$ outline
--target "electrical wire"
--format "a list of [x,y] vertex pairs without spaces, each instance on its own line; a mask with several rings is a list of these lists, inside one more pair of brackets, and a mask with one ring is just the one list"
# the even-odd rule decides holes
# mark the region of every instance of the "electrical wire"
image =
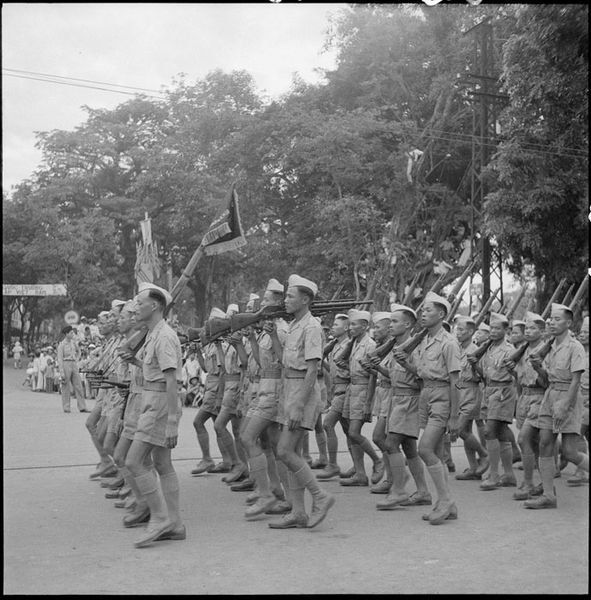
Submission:
[[92,83],[96,84],[142,91],[151,92],[162,94],[161,91],[152,89],[130,86],[99,81],[56,75],[40,72],[30,71],[18,69],[14,69],[6,67],[2,67],[2,71],[7,71],[29,75],[33,75],[46,77],[67,80],[79,81],[87,83]]

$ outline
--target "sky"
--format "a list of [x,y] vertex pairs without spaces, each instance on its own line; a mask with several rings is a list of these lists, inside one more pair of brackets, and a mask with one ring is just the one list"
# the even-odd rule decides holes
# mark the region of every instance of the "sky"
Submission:
[[3,191],[10,191],[11,187],[30,176],[41,161],[41,153],[35,146],[35,131],[70,130],[85,120],[86,114],[81,107],[86,104],[92,108],[112,108],[132,97],[114,92],[70,86],[14,77],[15,70],[33,72],[157,90],[170,85],[175,76],[183,72],[190,84],[218,67],[227,72],[243,68],[252,74],[260,92],[270,99],[289,91],[294,72],[311,84],[322,80],[318,68],[334,68],[335,52],[323,50],[330,17],[345,9],[346,4],[287,4],[270,2],[263,4],[192,4],[104,3],[48,4],[14,3],[2,5],[2,65]]

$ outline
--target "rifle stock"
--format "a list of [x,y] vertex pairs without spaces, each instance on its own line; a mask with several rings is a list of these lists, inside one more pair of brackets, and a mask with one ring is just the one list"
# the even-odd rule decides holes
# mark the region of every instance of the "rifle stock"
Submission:
[[581,302],[588,288],[589,278],[588,276],[585,276],[573,298],[569,306],[569,307],[573,313],[577,310],[578,306]]
[[516,310],[523,299],[527,290],[527,286],[523,285],[512,303],[508,308],[506,313],[504,313],[506,317],[510,322]]
[[529,346],[529,342],[526,342],[521,345],[509,356],[509,360],[513,361],[514,363],[518,363],[521,359]]
[[575,284],[573,283],[568,289],[562,301],[562,304],[567,305],[570,303],[571,299],[571,295],[573,292],[575,288]]
[[497,288],[494,293],[490,294],[490,295],[487,301],[483,306],[478,314],[474,320],[476,328],[476,330],[484,320],[492,305],[496,297],[500,290],[500,288]]
[[493,341],[493,340],[489,339],[478,347],[475,351],[471,353],[468,355],[479,360],[483,357],[486,352],[491,345]]

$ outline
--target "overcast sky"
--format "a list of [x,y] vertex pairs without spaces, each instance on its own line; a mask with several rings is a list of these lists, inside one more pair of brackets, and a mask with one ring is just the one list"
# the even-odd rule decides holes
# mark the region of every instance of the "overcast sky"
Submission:
[[87,105],[93,108],[112,108],[132,97],[117,93],[11,77],[7,68],[158,90],[170,84],[174,76],[184,72],[191,83],[216,68],[224,70],[245,69],[252,74],[260,91],[273,98],[289,90],[293,73],[298,72],[308,83],[321,80],[316,68],[333,68],[334,54],[323,51],[328,18],[344,8],[344,4],[287,4],[271,2],[267,4],[38,4],[16,3],[2,5],[3,189],[7,190],[31,174],[41,160],[40,152],[34,148],[36,131],[73,128],[86,118],[80,106]]

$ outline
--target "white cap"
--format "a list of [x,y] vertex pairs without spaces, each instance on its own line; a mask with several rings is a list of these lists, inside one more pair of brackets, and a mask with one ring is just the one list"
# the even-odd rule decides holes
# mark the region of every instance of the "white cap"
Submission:
[[443,306],[446,310],[446,314],[449,314],[451,307],[450,303],[446,299],[439,295],[429,291],[426,295],[424,301],[425,303],[430,302]]
[[589,316],[585,316],[582,321],[582,323],[581,327],[587,326],[588,328],[589,326]]
[[129,312],[133,312],[133,313],[137,312],[137,302],[134,300],[128,300],[123,307],[122,310],[125,310]]
[[391,312],[375,312],[371,315],[371,319],[374,324],[375,324],[379,321],[387,319],[387,320],[391,320]]
[[353,309],[348,311],[350,321],[357,320],[365,320],[369,323],[371,319],[371,315],[369,311],[365,311]]
[[484,323],[481,323],[478,328],[478,330],[484,331],[486,332],[490,332],[490,328],[488,324]]
[[521,320],[512,320],[511,325],[511,327],[518,325],[525,326],[525,321]]
[[463,315],[457,315],[454,319],[454,323],[458,323],[459,322],[465,324],[470,324],[474,326],[475,326],[475,322],[473,318],[469,316]]
[[166,307],[172,303],[172,297],[170,293],[166,290],[152,283],[146,282],[140,282],[138,286],[138,293],[149,290],[155,290],[161,293],[164,297],[166,302]]
[[239,308],[237,304],[233,303],[227,306],[226,316],[230,316],[239,312]]
[[310,290],[315,297],[318,291],[318,287],[315,283],[296,274],[291,274],[288,280],[288,287],[293,287],[297,286],[306,288]]
[[270,279],[267,285],[266,290],[267,291],[278,293],[283,293],[284,291],[284,286],[277,280],[273,278],[271,279]]
[[405,305],[399,304],[391,304],[391,311],[392,313],[400,311],[407,312],[407,313],[412,315],[415,320],[417,320],[417,315],[415,311],[411,308]]
[[335,320],[336,318],[345,319],[349,320],[349,316],[347,314],[341,313],[339,313],[335,315]]
[[545,324],[545,321],[541,315],[528,311],[525,315],[525,321],[526,323],[531,321],[532,322],[540,324]]
[[496,322],[496,323],[500,323],[506,325],[508,325],[508,320],[506,316],[500,313],[492,312],[491,311],[489,320],[491,325],[492,324]]
[[123,306],[124,304],[125,306],[125,301],[116,299],[111,301],[111,308],[112,310]]
[[98,315],[98,317],[97,317],[99,320],[107,318],[111,313],[109,312],[111,311],[101,311]]
[[553,303],[552,302],[551,309],[551,314],[555,312],[556,311],[566,311],[571,314],[571,318],[573,315],[573,311],[567,306],[563,304]]
[[246,305],[246,311],[254,311],[255,305],[260,298],[258,294],[252,293],[249,295],[249,299]]
[[216,318],[226,318],[226,314],[220,309],[216,307],[213,307],[210,312],[209,317],[209,319]]

